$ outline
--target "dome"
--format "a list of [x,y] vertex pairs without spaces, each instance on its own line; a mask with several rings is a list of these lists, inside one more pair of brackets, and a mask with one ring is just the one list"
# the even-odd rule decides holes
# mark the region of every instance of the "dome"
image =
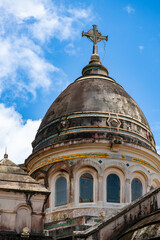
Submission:
[[42,121],[32,145],[33,145],[33,153],[41,149],[58,144],[67,142],[72,143],[88,141],[99,141],[104,140],[120,144],[125,143],[130,143],[142,146],[155,151],[155,144],[153,136],[147,121],[143,113],[138,105],[126,91],[115,80],[108,76],[108,70],[101,63],[97,54],[93,54],[89,63],[82,71],[82,77],[78,78],[63,91],[52,104],[48,110]]
[[[51,193],[46,205],[44,223],[45,229],[49,229],[50,235],[63,239],[66,236],[72,238],[73,233],[76,229],[83,230],[89,227],[93,227],[96,223],[115,214],[122,208],[139,197],[148,192],[150,188],[157,187],[160,181],[160,176],[159,155],[155,153],[155,145],[153,136],[148,123],[141,109],[128,93],[113,79],[109,75],[108,69],[101,64],[97,49],[97,42],[108,39],[108,37],[104,36],[97,30],[97,26],[93,24],[93,28],[86,33],[82,32],[82,36],[87,36],[93,43],[93,53],[89,62],[82,70],[82,76],[78,78],[63,91],[51,105],[43,119],[33,142],[33,153],[25,160],[25,166],[29,174],[38,181],[45,184]],[[59,233],[59,228],[63,223],[64,227],[62,233]]]

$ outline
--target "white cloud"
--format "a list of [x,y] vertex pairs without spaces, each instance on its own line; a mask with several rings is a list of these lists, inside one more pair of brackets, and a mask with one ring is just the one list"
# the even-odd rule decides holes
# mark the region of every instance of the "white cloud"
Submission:
[[[8,38],[4,39],[0,38],[0,46],[3,46],[0,52],[0,64],[1,68],[0,75],[0,84],[1,82],[0,88],[1,92],[7,88],[12,87],[16,88],[17,95],[20,91],[22,93],[27,92],[31,92],[35,97],[36,93],[36,89],[41,87],[46,89],[50,86],[51,82],[50,75],[54,72],[61,71],[49,63],[44,58],[40,48],[27,38],[23,37],[19,39],[12,37],[14,38]],[[25,78],[23,77],[25,73]]]
[[138,47],[141,52],[144,48],[144,46],[141,45],[139,46]]
[[76,35],[78,31],[80,26],[82,26],[87,22],[92,20],[91,8],[70,7],[63,5],[59,5],[55,2],[50,0],[13,0],[14,4],[10,4],[10,0],[0,0],[0,7],[1,19],[2,25],[6,24],[6,25],[10,24],[14,27],[14,31],[19,31],[26,28],[28,30],[27,34],[31,33],[33,37],[42,41],[43,42],[50,39],[52,36],[60,40],[65,40],[69,38],[73,39]]
[[76,50],[74,44],[72,43],[70,43],[66,45],[65,49],[64,49],[67,54],[71,55],[75,55],[76,54]]
[[11,14],[15,16],[17,20],[17,21],[21,22],[28,18],[32,16],[33,17],[39,19],[44,15],[45,15],[45,11],[44,6],[45,1],[37,0],[12,0],[12,5],[10,0],[1,0],[0,3],[0,7],[1,7],[9,14]]
[[[58,3],[50,0],[13,0],[11,5],[10,0],[0,0],[0,64],[1,68],[0,75],[0,93],[11,88],[16,91],[15,95],[31,93],[36,97],[36,90],[40,88],[49,90],[53,79],[57,82],[59,78],[54,74],[63,74],[63,72],[55,66],[46,60],[43,48],[46,46],[46,41],[56,38],[61,41],[64,40],[74,40],[82,25],[86,24],[89,21],[91,21],[91,12],[89,8],[87,9],[76,7],[65,7],[65,5],[58,5]],[[69,55],[72,51],[68,52]]]
[[5,147],[7,147],[7,152],[9,155],[9,159],[16,163],[23,163],[26,157],[27,158],[28,157],[32,150],[31,143],[34,139],[36,132],[37,131],[40,124],[40,120],[36,121],[30,120],[30,119],[25,122],[23,121],[22,116],[18,113],[17,113],[13,107],[7,108],[3,105],[5,104],[0,104],[0,131],[1,135],[0,142],[0,159],[2,159],[5,151]]
[[124,8],[128,13],[129,14],[135,12],[135,9],[133,8],[129,5],[128,5]]
[[91,16],[91,11],[88,7],[88,9],[76,8],[69,8],[64,6],[60,8],[53,4],[51,5],[50,3],[50,7],[49,9],[45,8],[45,13],[42,18],[36,20],[30,29],[32,31],[34,38],[36,38],[43,42],[51,38],[52,37],[54,37],[60,40],[60,41],[70,39],[74,39],[77,35],[79,28],[85,24],[85,22],[91,21],[92,17]]
[[[65,0],[63,5],[58,2],[60,1],[46,0],[0,0],[0,94],[6,93],[7,97],[11,95],[26,98],[32,94],[32,96],[36,96],[37,89],[41,88],[46,90],[53,89],[52,83],[54,79],[54,88],[58,91],[64,87],[67,81],[65,73],[47,60],[45,55],[47,47],[47,43],[55,38],[60,41],[69,40],[66,44],[70,47],[70,52],[67,54],[73,53],[74,45],[68,43],[72,39],[72,43],[79,33],[82,26],[84,27],[88,22],[92,21],[92,16],[90,8],[80,8],[77,3],[75,7],[69,6],[65,6]],[[31,143],[33,140],[39,125],[40,121],[36,121],[28,120],[24,122],[21,115],[12,108],[8,108],[1,104],[0,105],[0,131],[1,135],[0,142],[0,156],[3,157],[6,145],[8,150],[9,158],[17,163],[23,162],[26,157],[31,153]]]

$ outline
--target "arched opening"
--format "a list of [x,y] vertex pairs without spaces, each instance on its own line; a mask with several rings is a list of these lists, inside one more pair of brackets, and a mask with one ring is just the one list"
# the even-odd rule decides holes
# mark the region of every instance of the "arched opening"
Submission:
[[16,218],[16,224],[15,228],[16,226],[16,231],[17,233],[21,233],[23,230],[23,228],[28,227],[30,230],[31,232],[31,213],[30,209],[26,206],[22,206],[18,208]]
[[131,195],[132,201],[133,201],[142,196],[143,188],[142,190],[142,185],[141,181],[137,178],[135,178],[132,180],[131,187]]
[[106,181],[107,181],[106,185],[107,189],[106,191],[107,195],[106,200],[107,198],[107,202],[120,203],[120,178],[115,174],[110,174],[109,176],[108,174]]
[[159,182],[158,179],[153,179],[152,182],[150,189],[151,190],[152,190],[157,187],[159,186]]
[[88,173],[83,173],[85,174],[81,175],[79,182],[80,186],[79,202],[81,203],[86,202],[93,202],[93,177],[92,175]]
[[55,185],[55,206],[57,206],[66,205],[67,203],[67,181],[65,177],[60,177],[56,180]]

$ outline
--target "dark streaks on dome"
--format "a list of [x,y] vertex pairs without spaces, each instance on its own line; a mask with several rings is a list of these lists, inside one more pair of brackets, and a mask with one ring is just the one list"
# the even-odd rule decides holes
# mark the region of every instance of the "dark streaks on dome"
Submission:
[[[64,90],[52,104],[42,121],[33,144],[33,151],[35,151],[54,144],[75,140],[82,141],[90,139],[99,139],[112,140],[113,137],[118,136],[125,142],[136,144],[142,146],[155,150],[154,145],[154,140],[147,121],[143,113],[137,104],[123,88],[109,77],[92,75],[88,76],[85,76],[78,79]],[[111,126],[111,125],[108,119],[118,119],[120,126]]]
[[[103,66],[99,58],[97,44],[99,38],[106,38],[108,41],[108,37],[103,37],[101,33],[97,32],[96,26],[94,24],[92,32],[83,33],[94,39],[93,53],[89,64],[84,67],[82,71],[82,77],[78,78],[63,91],[52,104],[44,117],[33,142],[33,152],[36,152],[41,149],[51,146],[53,146],[58,143],[63,144],[67,142],[70,144],[81,142],[91,142],[105,140],[111,142],[115,141],[118,143],[130,143],[148,148],[155,151],[155,144],[153,136],[147,121],[143,113],[137,104],[127,92],[113,79],[109,77],[107,68]],[[115,140],[116,138],[121,140]]]
[[136,119],[144,124],[149,127],[146,119],[144,115],[139,107],[136,103],[130,96],[121,86],[114,82],[109,81],[106,79],[101,79],[94,75],[93,78],[89,79],[84,78],[80,81],[76,81],[67,87],[67,89],[63,91],[53,103],[47,112],[45,116],[42,121],[40,128],[44,126],[55,119],[66,115],[66,116],[75,112],[95,111],[106,112],[117,113],[125,115],[129,115],[131,117]]

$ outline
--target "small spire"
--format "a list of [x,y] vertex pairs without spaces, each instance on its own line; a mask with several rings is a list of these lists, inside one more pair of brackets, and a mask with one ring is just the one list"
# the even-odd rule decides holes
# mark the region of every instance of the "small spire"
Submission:
[[5,147],[5,151],[4,158],[7,159],[8,159],[7,148],[8,147]]
[[97,29],[97,25],[93,25],[93,29],[92,29],[87,32],[82,31],[82,37],[85,36],[90,39],[93,43],[93,54],[91,56],[91,60],[90,60],[88,65],[83,68],[82,73],[83,76],[90,75],[101,75],[108,76],[109,74],[108,69],[104,66],[103,66],[101,62],[98,54],[98,50],[97,43],[101,41],[102,40],[108,41],[108,36],[103,36]]

